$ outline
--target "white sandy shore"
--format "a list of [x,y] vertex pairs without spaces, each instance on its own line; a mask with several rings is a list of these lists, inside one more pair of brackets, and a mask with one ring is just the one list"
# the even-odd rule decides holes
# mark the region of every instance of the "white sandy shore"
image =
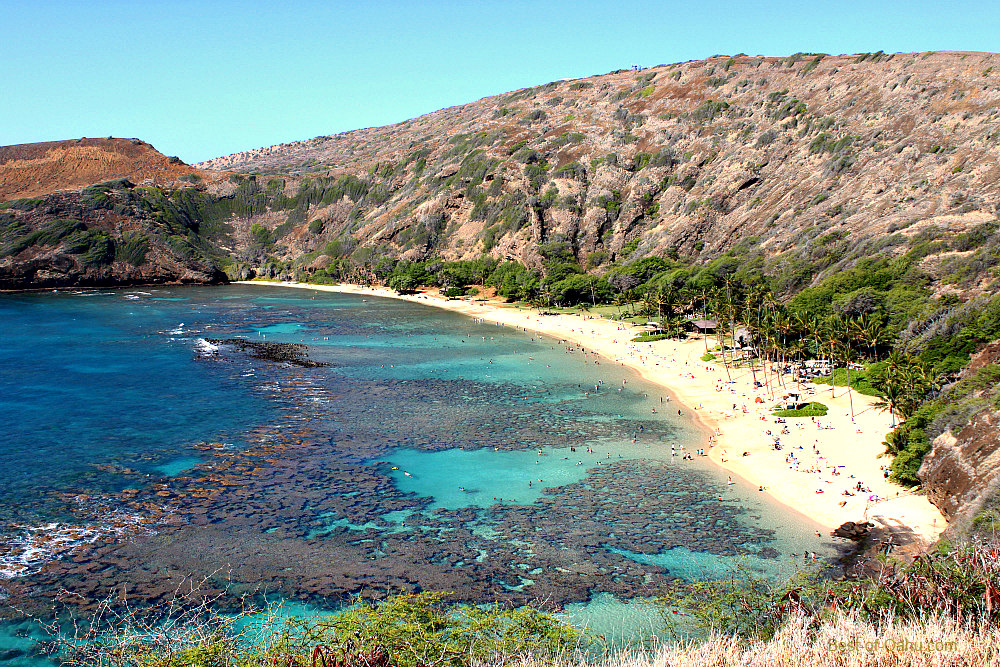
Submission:
[[[823,526],[834,528],[846,521],[872,520],[889,526],[909,528],[926,543],[934,541],[947,524],[940,512],[926,499],[884,479],[880,466],[887,466],[891,459],[878,457],[883,451],[882,441],[891,428],[889,413],[873,408],[874,399],[852,392],[850,400],[846,389],[820,385],[802,385],[816,392],[807,398],[820,401],[831,409],[823,418],[788,418],[786,424],[776,424],[770,413],[777,400],[795,386],[784,384],[768,373],[768,385],[757,387],[750,369],[731,369],[731,380],[722,364],[701,362],[707,343],[701,338],[683,341],[630,342],[638,332],[634,326],[584,314],[540,315],[537,311],[506,306],[496,301],[449,300],[429,293],[401,297],[394,290],[346,285],[329,286],[288,282],[254,281],[239,284],[280,286],[404,299],[534,331],[576,343],[611,360],[622,363],[672,393],[716,439],[708,451],[711,460],[769,494],[774,499]],[[780,438],[781,451],[774,450],[774,437]],[[858,481],[868,490],[858,493]],[[757,380],[764,380],[758,366]],[[851,419],[851,399],[855,416]],[[785,460],[792,453],[796,460]]]

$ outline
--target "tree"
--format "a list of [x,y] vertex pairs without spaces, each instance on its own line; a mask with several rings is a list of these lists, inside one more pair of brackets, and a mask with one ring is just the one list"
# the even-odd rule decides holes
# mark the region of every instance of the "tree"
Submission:
[[885,327],[883,318],[873,314],[865,313],[852,320],[856,329],[857,337],[868,345],[873,363],[878,361],[877,346],[885,340]]

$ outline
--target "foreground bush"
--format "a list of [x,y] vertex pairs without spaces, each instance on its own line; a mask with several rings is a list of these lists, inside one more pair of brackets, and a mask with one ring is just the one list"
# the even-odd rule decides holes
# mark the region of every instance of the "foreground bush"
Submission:
[[229,616],[213,613],[204,602],[190,608],[174,607],[156,619],[116,611],[107,603],[89,624],[70,637],[61,637],[52,644],[62,664],[78,667],[168,667],[263,666],[299,667],[319,665],[326,667],[464,667],[518,656],[551,661],[584,647],[583,634],[551,615],[529,607],[511,608],[498,605],[472,606],[445,604],[446,593],[427,592],[393,596],[376,603],[361,601],[340,614],[317,620],[285,619],[276,616],[277,610],[251,611]]

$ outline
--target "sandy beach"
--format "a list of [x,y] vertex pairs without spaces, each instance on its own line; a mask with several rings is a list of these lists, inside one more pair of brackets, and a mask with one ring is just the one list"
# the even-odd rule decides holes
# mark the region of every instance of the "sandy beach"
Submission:
[[[574,342],[606,358],[632,368],[649,381],[665,388],[680,410],[694,417],[706,430],[706,448],[709,458],[734,476],[742,478],[782,504],[831,530],[847,521],[869,520],[900,530],[908,529],[925,544],[934,541],[946,526],[946,520],[925,497],[886,480],[881,466],[888,466],[892,459],[880,457],[883,439],[892,427],[891,415],[874,407],[875,399],[842,388],[803,383],[804,400],[824,402],[830,409],[825,417],[788,418],[779,424],[771,413],[778,400],[797,386],[768,373],[766,385],[759,366],[755,376],[748,368],[726,369],[721,363],[700,361],[707,348],[703,338],[635,343],[630,340],[639,333],[638,327],[584,313],[548,315],[498,302],[466,299],[451,300],[429,293],[401,296],[391,289],[341,285],[330,286],[278,281],[252,281],[239,284],[290,287],[402,299],[437,307]],[[713,336],[707,343],[710,348],[716,344]]]

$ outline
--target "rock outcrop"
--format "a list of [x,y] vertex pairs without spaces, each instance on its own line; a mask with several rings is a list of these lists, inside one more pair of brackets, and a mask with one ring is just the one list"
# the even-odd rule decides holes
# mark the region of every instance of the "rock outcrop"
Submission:
[[119,181],[103,186],[93,186],[81,192],[57,193],[30,200],[18,200],[0,212],[0,291],[68,287],[100,287],[145,284],[180,283],[219,283],[228,280],[212,257],[210,245],[199,236],[197,225],[187,229],[164,216],[165,210],[156,210],[145,200],[128,201],[134,187],[129,181]]
[[[978,412],[960,429],[946,431],[933,440],[932,449],[924,458],[918,476],[929,498],[957,529],[963,529],[988,500],[1000,491],[1000,413],[991,406]],[[962,372],[960,381],[976,377],[979,371],[1000,361],[1000,340],[989,345],[975,355]],[[991,395],[994,387],[985,387],[979,391]]]
[[969,518],[978,510],[983,498],[994,493],[1000,484],[1000,412],[984,411],[974,417],[971,423],[955,434],[948,432],[937,437],[933,442],[932,450],[924,458],[919,474],[929,498],[951,522]]

